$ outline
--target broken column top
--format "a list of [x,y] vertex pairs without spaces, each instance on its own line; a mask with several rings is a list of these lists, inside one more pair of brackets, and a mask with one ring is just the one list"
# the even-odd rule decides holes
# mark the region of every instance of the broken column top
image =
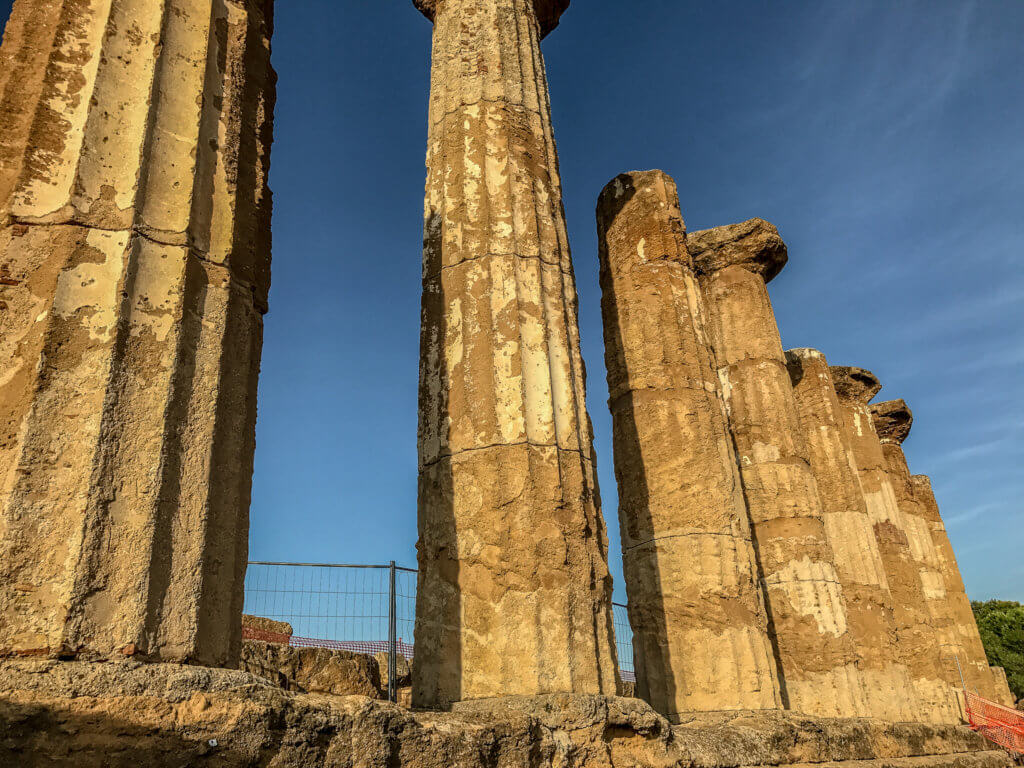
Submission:
[[787,248],[774,225],[760,218],[754,218],[744,222],[688,233],[687,244],[697,272],[701,274],[711,274],[732,265],[738,265],[763,278],[766,283],[779,274],[789,259]]
[[801,359],[824,359],[824,354],[818,350],[813,348],[796,348],[786,351],[787,357],[790,356]]
[[786,360],[792,382],[794,386],[800,382],[804,375],[804,367],[809,363],[821,366],[828,367],[828,363],[823,353],[818,350],[811,348],[796,348],[785,351]]
[[841,398],[866,404],[877,395],[882,388],[880,381],[872,372],[862,368],[850,366],[831,366],[830,370],[837,395]]
[[872,421],[880,440],[884,443],[902,444],[910,432],[913,422],[913,414],[903,399],[882,402],[871,406]]
[[629,244],[615,249],[615,258],[601,262],[613,261],[612,268],[616,270],[635,266],[668,262],[677,262],[689,269],[691,265],[685,242],[685,227],[680,209],[676,183],[669,175],[659,170],[622,173],[607,184],[599,197],[596,214],[603,249],[609,243]]
[[[536,15],[539,24],[542,38],[547,35],[557,27],[561,16],[569,6],[571,0],[533,0]],[[413,5],[432,21],[435,17],[436,9],[443,4],[446,0],[413,0]]]
[[918,487],[926,488],[928,492],[933,492],[930,476],[922,474],[911,475],[911,481]]
[[604,212],[621,210],[637,193],[650,189],[656,191],[662,202],[671,205],[672,209],[679,211],[678,193],[676,183],[670,175],[659,169],[626,172],[618,175],[607,184],[600,194],[597,209],[599,216]]

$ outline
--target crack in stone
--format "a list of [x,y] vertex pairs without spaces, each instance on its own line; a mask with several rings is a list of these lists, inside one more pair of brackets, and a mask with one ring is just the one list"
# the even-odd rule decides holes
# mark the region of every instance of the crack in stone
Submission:
[[499,443],[462,449],[453,453],[444,453],[437,458],[429,462],[425,462],[421,466],[425,468],[433,466],[446,459],[456,457],[465,453],[476,452],[495,448],[525,446],[529,446],[539,448],[553,448],[561,452],[578,454],[582,457],[586,458],[582,450],[578,449],[561,447],[554,443],[539,443],[527,440],[508,443]]

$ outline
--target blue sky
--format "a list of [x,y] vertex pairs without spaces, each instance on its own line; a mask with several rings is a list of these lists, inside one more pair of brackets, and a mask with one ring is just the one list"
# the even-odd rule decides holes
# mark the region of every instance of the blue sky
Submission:
[[[580,299],[580,318],[605,515],[610,530],[617,599],[624,599],[618,553],[616,503],[599,300],[594,205],[604,183],[621,171],[659,167],[675,176],[690,230],[761,216],[776,224],[790,248],[790,265],[770,286],[785,347],[819,347],[833,363],[867,366],[886,384],[880,399],[905,397],[918,420],[906,447],[913,472],[931,474],[972,598],[1024,599],[1024,332],[1024,81],[1019,42],[1024,38],[1024,1],[1008,0],[717,2],[576,0],[544,45]],[[273,285],[265,338],[251,532],[252,559],[416,564],[416,422],[421,226],[431,25],[405,0],[286,0],[278,3],[273,57],[280,76],[272,180],[275,196]]]

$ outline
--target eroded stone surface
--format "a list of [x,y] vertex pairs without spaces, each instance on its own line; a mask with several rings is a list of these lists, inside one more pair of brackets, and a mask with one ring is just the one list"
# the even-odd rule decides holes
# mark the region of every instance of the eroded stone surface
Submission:
[[507,698],[459,703],[451,713],[410,712],[398,706],[358,696],[340,697],[288,693],[246,673],[160,664],[21,663],[0,664],[0,763],[27,768],[135,768],[156,765],[174,768],[206,763],[230,768],[257,765],[291,768],[315,766],[364,766],[368,768],[504,768],[637,768],[771,766],[810,764],[862,768],[1010,768],[1010,760],[1002,751],[990,751],[982,738],[966,728],[884,723],[880,721],[815,719],[784,712],[689,715],[682,726],[673,727],[640,700],[598,696],[562,695]]
[[306,693],[322,693],[336,695],[357,695],[381,699],[386,681],[382,683],[379,664],[374,657],[364,654],[324,648],[296,648],[285,645],[245,639],[242,645],[239,669],[266,679],[287,690]]
[[538,28],[533,0],[447,0],[435,10],[425,206],[419,433],[419,572],[413,702],[422,707],[497,695],[560,692],[615,693],[618,676],[612,629],[606,531],[599,507],[576,315],[576,292],[566,232]]
[[991,666],[990,671],[994,680],[994,696],[993,700],[1008,707],[1020,707],[1010,688],[1006,671],[1003,667]]
[[744,222],[690,233],[687,236],[687,245],[696,270],[703,275],[711,275],[730,266],[740,266],[753,273],[762,277],[765,283],[769,282],[781,272],[788,260],[788,251],[775,226],[763,219],[755,218]]
[[770,709],[782,707],[745,504],[707,332],[703,302],[686,245],[686,236],[674,181],[660,170],[619,175],[603,191],[597,209],[606,354],[625,575],[636,665],[638,695],[667,717],[691,710]]
[[41,3],[19,0],[14,6],[0,55],[0,358],[0,558],[0,653],[101,658],[132,656],[230,665],[238,658],[256,413],[256,385],[270,265],[270,193],[266,186],[274,91],[265,3],[246,0],[202,0]]
[[250,630],[256,633],[267,634],[274,639],[260,638],[270,642],[282,642],[293,635],[293,628],[291,624],[287,622],[273,620],[268,618],[248,615],[243,614],[242,619],[243,631]]
[[835,555],[838,576],[845,593],[849,626],[858,658],[858,667],[865,691],[866,715],[897,721],[912,720],[917,716],[913,704],[915,697],[907,667],[898,663],[897,640],[892,602],[885,569],[861,489],[855,462],[843,434],[842,413],[825,355],[814,349],[796,349],[787,352],[787,361],[809,460],[819,491],[827,537]]
[[783,699],[794,710],[817,715],[859,715],[866,711],[863,686],[859,677],[843,589],[825,527],[816,482],[810,467],[789,374],[766,283],[785,263],[786,249],[773,226],[759,219],[741,224],[687,236],[708,309],[709,331],[740,469],[777,656],[779,660]]
[[[400,653],[396,655],[396,671],[395,678],[396,688],[406,688],[411,686],[412,672],[412,667],[410,661]],[[375,659],[380,672],[380,680],[381,690],[386,692],[388,688],[389,676],[388,668],[389,662],[389,654],[386,652],[382,652],[375,655]]]
[[945,527],[929,478],[925,475],[912,475],[911,480],[915,497],[919,504],[918,509],[927,521],[942,575],[950,612],[964,656],[961,663],[964,674],[970,688],[978,690],[983,696],[1000,702],[1000,688],[989,666],[974,614],[970,603],[950,539]]
[[889,474],[887,461],[871,415],[869,401],[881,390],[881,384],[871,372],[861,368],[832,366],[830,370],[842,410],[844,434],[857,466],[861,489],[878,544],[891,596],[897,635],[897,659],[909,669],[916,696],[916,719],[928,722],[960,722],[961,712],[956,694],[945,680],[938,637],[927,606],[924,582],[912,551],[908,532],[911,528]]
[[[532,0],[536,19],[540,27],[541,37],[545,36],[557,27],[561,16],[569,6],[571,0]],[[413,5],[431,20],[435,19],[438,6],[445,2],[445,0],[413,0]]]
[[943,564],[934,543],[928,516],[915,489],[902,444],[909,434],[913,423],[912,413],[903,400],[893,400],[870,405],[874,429],[879,437],[889,476],[900,509],[903,514],[911,557],[917,568],[922,585],[925,604],[938,645],[939,658],[938,667],[943,679],[956,692],[960,687],[960,674],[956,660],[963,666],[967,659],[954,618],[942,568]]

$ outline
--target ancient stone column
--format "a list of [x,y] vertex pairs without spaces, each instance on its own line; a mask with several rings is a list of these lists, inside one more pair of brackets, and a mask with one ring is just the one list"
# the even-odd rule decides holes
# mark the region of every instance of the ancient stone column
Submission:
[[953,690],[953,697],[960,686],[960,675],[955,661],[959,658],[962,664],[966,657],[959,633],[955,625],[942,571],[942,563],[932,537],[931,529],[924,508],[916,494],[902,444],[909,434],[913,421],[912,413],[903,400],[893,400],[870,405],[873,425],[881,443],[890,480],[903,518],[909,549],[921,580],[925,605],[937,639],[939,656],[938,665],[942,677]]
[[637,693],[668,718],[685,711],[780,708],[781,702],[751,539],[750,527],[705,325],[703,302],[685,242],[685,232],[674,181],[660,170],[620,175],[604,189],[597,208],[606,353],[625,578],[636,659]]
[[828,540],[833,550],[840,581],[845,593],[849,625],[858,656],[858,667],[865,689],[866,715],[893,721],[910,721],[915,715],[915,695],[907,667],[898,663],[897,640],[892,602],[885,571],[850,450],[843,436],[841,407],[837,398],[825,356],[815,349],[795,349],[787,352],[787,360],[810,464],[818,487]]
[[981,639],[977,624],[948,533],[941,516],[929,478],[925,475],[912,475],[911,481],[920,512],[928,523],[943,579],[948,603],[948,610],[956,629],[962,653],[960,663],[968,688],[988,698],[998,697],[998,680],[993,678]]
[[902,510],[888,472],[888,466],[879,437],[875,430],[868,402],[881,390],[881,384],[871,372],[860,368],[832,366],[830,370],[843,413],[843,426],[856,463],[863,496],[879,547],[892,599],[898,640],[897,644],[898,660],[909,668],[917,700],[917,719],[924,722],[955,722],[959,720],[959,707],[943,677],[939,641],[927,606],[924,584],[910,546],[908,531],[910,527]]
[[232,664],[238,655],[256,413],[256,387],[270,266],[270,193],[266,186],[275,80],[269,61],[270,3],[245,0],[112,0],[85,2],[16,0],[0,53],[0,360],[0,654],[96,658],[126,656],[217,665]]
[[766,285],[786,264],[787,249],[773,226],[757,218],[748,222],[689,234],[687,243],[707,302],[709,329],[737,455],[781,673],[782,697],[790,709],[821,716],[857,715],[865,709],[842,588],[826,533],[817,488],[809,463],[786,361]]
[[994,690],[992,700],[1005,706],[1012,708],[1016,707],[1017,700],[1010,688],[1006,671],[1003,667],[991,666],[990,670],[993,680]]
[[513,694],[568,692],[615,694],[617,683],[605,526],[600,512],[578,334],[576,290],[567,238],[540,41],[569,3],[526,0],[447,0],[418,4],[434,21],[425,214],[419,432],[419,572],[413,697],[416,706],[441,706],[457,700]]

